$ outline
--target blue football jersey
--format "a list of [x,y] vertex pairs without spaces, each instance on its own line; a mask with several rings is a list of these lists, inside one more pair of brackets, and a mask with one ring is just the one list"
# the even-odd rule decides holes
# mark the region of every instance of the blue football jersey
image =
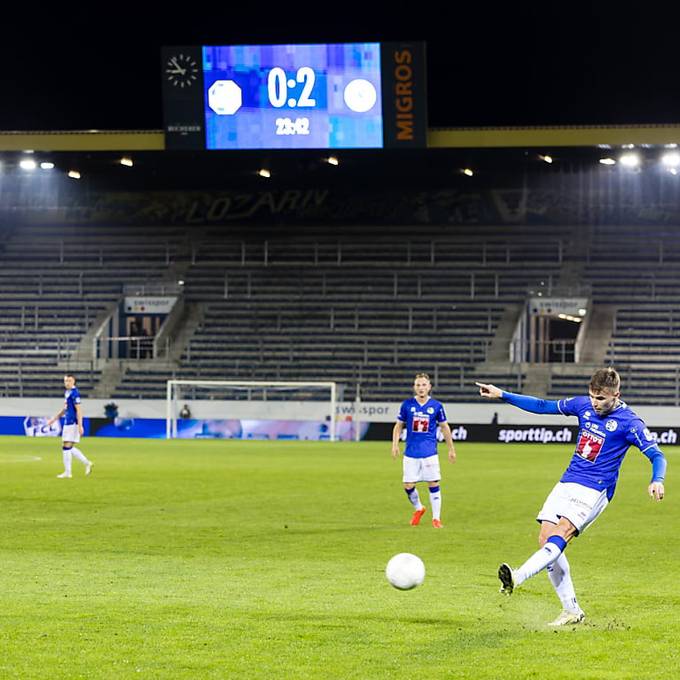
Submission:
[[575,452],[560,481],[565,482],[575,482],[587,487],[599,490],[607,489],[607,495],[610,501],[614,493],[621,465],[628,449],[632,444],[644,452],[657,446],[652,434],[641,419],[623,401],[607,415],[600,417],[592,407],[589,397],[581,396],[558,401],[557,406],[561,414],[578,417],[579,429]]
[[447,421],[443,405],[439,402],[431,398],[424,404],[419,404],[416,398],[412,397],[403,402],[400,409],[398,420],[405,424],[407,433],[406,442],[405,456],[416,458],[423,458],[437,454],[437,428],[439,424]]
[[77,418],[76,405],[81,403],[80,395],[77,388],[75,386],[70,390],[65,391],[65,416],[64,425],[77,424]]

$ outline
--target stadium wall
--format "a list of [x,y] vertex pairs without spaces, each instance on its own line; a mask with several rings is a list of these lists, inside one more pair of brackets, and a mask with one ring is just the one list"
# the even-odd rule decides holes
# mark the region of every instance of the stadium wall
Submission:
[[[206,420],[232,419],[247,420],[280,420],[295,421],[321,419],[325,418],[325,406],[323,402],[181,400],[180,407],[187,403],[193,419]],[[562,426],[573,424],[573,420],[558,416],[531,414],[504,403],[449,403],[445,407],[451,426],[490,425],[497,413],[497,425],[537,426]],[[61,400],[50,398],[0,398],[0,418],[13,417],[51,417],[61,406]],[[165,400],[115,400],[119,419],[138,419],[165,420],[167,405]],[[396,402],[360,402],[359,422],[393,424],[400,405]],[[651,428],[677,427],[680,422],[680,407],[664,407],[642,406],[635,410]],[[112,403],[112,399],[83,399],[84,415],[94,419],[105,419],[105,407]],[[337,402],[337,416],[339,422],[354,420],[356,404],[352,402]]]

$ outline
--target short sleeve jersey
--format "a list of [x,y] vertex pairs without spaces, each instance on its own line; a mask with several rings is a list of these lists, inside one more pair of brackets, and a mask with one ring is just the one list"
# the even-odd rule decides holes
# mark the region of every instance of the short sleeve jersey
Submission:
[[439,424],[447,421],[443,405],[439,402],[431,398],[424,404],[420,404],[415,397],[403,401],[400,409],[398,420],[405,424],[407,433],[404,455],[408,457],[423,458],[437,454],[437,428]]
[[77,418],[76,405],[81,404],[81,398],[78,389],[75,387],[70,390],[65,390],[65,416],[64,425],[77,424]]
[[562,414],[577,417],[579,421],[579,430],[574,454],[560,481],[565,482],[574,482],[590,488],[607,491],[607,495],[610,501],[614,493],[621,465],[630,445],[634,445],[643,452],[656,446],[656,441],[644,422],[623,402],[612,411],[601,418],[592,407],[589,396],[566,398],[557,402],[558,409]]

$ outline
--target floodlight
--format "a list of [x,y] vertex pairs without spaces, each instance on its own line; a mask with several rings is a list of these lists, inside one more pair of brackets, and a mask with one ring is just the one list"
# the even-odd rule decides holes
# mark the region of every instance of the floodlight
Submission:
[[676,151],[670,151],[662,155],[661,160],[662,164],[667,168],[677,168],[680,164],[680,154]]
[[625,153],[620,156],[619,160],[621,164],[625,167],[630,168],[635,168],[639,166],[640,162],[640,158],[639,154],[633,153]]

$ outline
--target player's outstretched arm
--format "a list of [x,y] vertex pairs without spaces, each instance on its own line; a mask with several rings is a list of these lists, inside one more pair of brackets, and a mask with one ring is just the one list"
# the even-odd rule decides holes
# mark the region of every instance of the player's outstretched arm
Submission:
[[503,391],[495,386],[491,384],[486,384],[478,382],[474,382],[479,388],[480,396],[491,399],[498,399],[502,397]]
[[544,414],[562,414],[558,407],[558,402],[538,398],[531,396],[516,394],[501,390],[493,385],[476,382],[475,384],[480,387],[480,395],[489,399],[499,398],[508,403],[531,413]]

